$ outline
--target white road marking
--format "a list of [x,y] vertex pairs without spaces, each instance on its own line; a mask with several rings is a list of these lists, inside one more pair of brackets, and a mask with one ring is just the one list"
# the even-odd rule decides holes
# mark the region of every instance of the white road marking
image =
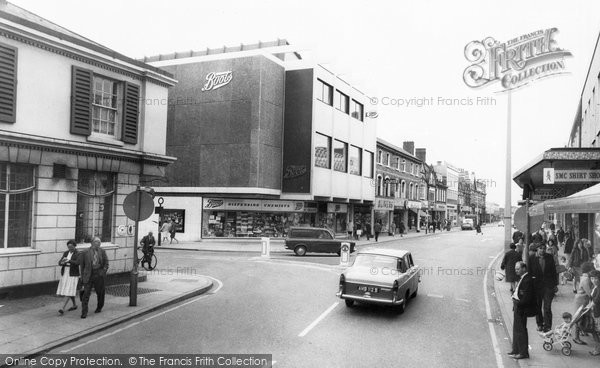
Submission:
[[175,310],[187,305],[195,302],[206,297],[216,293],[222,288],[223,284],[220,280],[214,278],[209,276],[203,276],[211,279],[219,284],[218,288],[209,293],[203,294],[189,301],[179,305],[157,314],[150,317],[146,318],[141,321],[134,322],[126,326],[83,343],[66,350],[61,351],[61,353],[67,353],[76,349],[105,338],[116,334],[132,327],[136,325]]
[[428,297],[441,298],[443,298],[443,295],[433,294],[427,294]]
[[470,303],[470,300],[458,298],[455,300],[460,301],[464,301],[462,302]]
[[339,302],[336,302],[333,304],[324,312],[314,321],[299,334],[298,337],[304,337],[311,330],[321,321],[335,308],[339,305]]
[[492,320],[491,308],[487,291],[487,283],[489,271],[496,260],[504,251],[501,251],[491,260],[486,270],[485,275],[483,281],[483,288],[487,319],[488,321],[488,325],[491,337],[496,360],[497,366],[499,368],[504,368],[503,364],[500,350],[498,342],[496,336],[493,322],[491,322]]

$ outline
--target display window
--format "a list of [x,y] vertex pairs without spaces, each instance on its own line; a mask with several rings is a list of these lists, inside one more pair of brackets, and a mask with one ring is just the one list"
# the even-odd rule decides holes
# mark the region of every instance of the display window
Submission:
[[315,213],[309,213],[263,212],[238,211],[204,211],[203,216],[203,229],[202,233],[204,238],[241,237],[268,237],[272,238],[285,237],[290,227],[305,226],[314,226],[315,218]]

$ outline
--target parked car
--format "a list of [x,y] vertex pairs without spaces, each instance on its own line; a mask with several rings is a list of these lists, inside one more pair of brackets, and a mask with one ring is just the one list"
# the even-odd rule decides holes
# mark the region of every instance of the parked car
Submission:
[[473,219],[470,219],[466,218],[468,219],[463,219],[461,225],[461,230],[473,230],[474,228],[474,224]]
[[340,254],[341,244],[342,242],[346,242],[350,243],[350,253],[354,252],[355,246],[355,242],[348,241],[344,239],[336,239],[334,234],[331,230],[323,228],[301,227],[293,227],[289,229],[287,238],[285,240],[285,246],[286,248],[294,251],[297,256],[304,256],[307,252],[324,253],[335,253]]
[[345,300],[346,307],[353,307],[355,302],[395,306],[399,314],[403,312],[409,299],[417,296],[420,279],[420,268],[414,264],[411,253],[405,250],[369,248],[358,252],[352,266],[347,269],[340,275],[339,288],[337,296]]

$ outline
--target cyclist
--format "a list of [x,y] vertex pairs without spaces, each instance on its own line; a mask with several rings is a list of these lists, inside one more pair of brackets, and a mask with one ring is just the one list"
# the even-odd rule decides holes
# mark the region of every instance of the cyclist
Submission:
[[154,247],[156,242],[152,232],[149,232],[148,235],[144,236],[140,242],[140,245],[142,245],[142,251],[144,255],[141,261],[142,268],[145,262],[149,265],[147,266],[150,267],[153,254],[154,254]]

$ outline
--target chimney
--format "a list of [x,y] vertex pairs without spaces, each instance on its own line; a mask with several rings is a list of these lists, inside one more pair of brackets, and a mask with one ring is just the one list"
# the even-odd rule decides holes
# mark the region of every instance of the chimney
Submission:
[[406,141],[404,142],[403,143],[403,149],[408,152],[412,155],[414,155],[415,154],[414,149],[414,141]]
[[426,148],[417,148],[416,151],[416,157],[424,163],[426,163]]

